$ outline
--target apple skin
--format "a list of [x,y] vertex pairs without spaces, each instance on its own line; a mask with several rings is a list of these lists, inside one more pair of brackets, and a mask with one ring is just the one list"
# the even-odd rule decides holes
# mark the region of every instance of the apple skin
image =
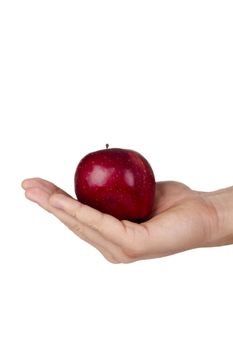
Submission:
[[80,162],[77,167],[75,174],[75,192],[78,200],[82,203],[90,206],[104,213],[110,214],[120,220],[128,220],[139,223],[148,219],[151,215],[154,208],[156,185],[154,174],[149,162],[140,154],[133,150],[117,148],[108,148],[87,154]]

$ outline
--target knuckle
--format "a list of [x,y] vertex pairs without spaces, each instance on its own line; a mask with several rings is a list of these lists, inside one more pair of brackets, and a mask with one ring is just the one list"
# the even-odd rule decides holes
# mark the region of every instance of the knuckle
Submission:
[[98,232],[102,232],[103,228],[104,230],[104,224],[103,215],[101,212],[98,217],[98,220],[96,217],[95,220],[91,221],[90,222],[88,225],[91,229]]
[[124,247],[123,251],[125,258],[126,256],[126,261],[131,260],[129,261],[133,261],[139,259],[143,254],[142,247],[139,246],[135,244],[133,245],[129,245],[125,247]]
[[116,257],[113,258],[105,257],[110,263],[117,264],[126,264],[131,262],[134,260],[132,260],[128,257],[127,256],[122,254],[123,255],[120,255]]
[[102,252],[102,254],[105,258],[109,262],[113,264],[125,264],[129,263],[133,261],[131,258],[121,251],[117,252],[114,252],[114,254],[112,253]]
[[90,223],[88,226],[93,230],[96,231],[100,231],[100,229],[99,225],[98,225],[94,223]]
[[80,224],[76,223],[73,227],[72,230],[79,235],[83,235],[84,233],[83,228]]
[[133,259],[128,256],[124,255],[125,256],[121,256],[119,259],[119,263],[124,264],[128,264],[138,259]]
[[101,248],[101,250],[99,249],[104,258],[109,262],[113,264],[118,264],[119,262],[117,258],[111,254],[102,250]]
[[134,226],[129,227],[128,225],[127,230],[127,234],[126,238],[127,238],[124,242],[121,248],[123,253],[125,257],[126,262],[132,262],[140,259],[144,257],[146,254],[147,249],[148,245],[148,240],[146,232],[144,227],[138,225],[136,230]]
[[105,259],[109,262],[113,264],[118,264],[121,262],[117,260],[116,259],[111,257],[106,257],[105,255]]
[[77,218],[75,219],[80,220],[81,215],[82,217],[83,206],[79,204],[81,203],[77,202],[76,205],[75,210],[74,208],[73,214],[74,218]]

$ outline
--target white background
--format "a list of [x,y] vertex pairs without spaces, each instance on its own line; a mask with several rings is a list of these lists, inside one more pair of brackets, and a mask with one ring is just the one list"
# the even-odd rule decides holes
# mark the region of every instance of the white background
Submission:
[[20,184],[25,177],[39,176],[52,181],[74,195],[73,176],[78,161],[87,153],[104,147],[106,141],[113,147],[131,148],[140,152],[151,162],[157,181],[170,179],[184,182],[192,188],[208,191],[233,185],[232,149],[233,83],[233,1],[196,0],[192,1],[103,0],[63,1],[55,0],[26,1],[0,0],[0,144],[1,160],[0,185],[1,193],[0,265],[0,350],[75,349],[148,349],[232,349],[233,295],[232,275],[233,257],[233,246],[193,250],[162,259],[143,261],[127,265],[113,265],[107,262],[98,251],[83,242],[53,217],[25,199]]

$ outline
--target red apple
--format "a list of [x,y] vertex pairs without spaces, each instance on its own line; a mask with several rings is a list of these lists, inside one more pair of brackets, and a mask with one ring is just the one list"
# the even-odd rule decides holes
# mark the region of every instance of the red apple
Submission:
[[105,149],[90,153],[83,158],[78,165],[75,174],[75,192],[77,197],[80,202],[88,205],[104,213],[112,215],[121,220],[125,219],[136,222],[142,222],[149,218],[152,213],[154,206],[156,184],[152,168],[146,159],[142,155],[135,151],[126,149],[114,148],[109,148]]

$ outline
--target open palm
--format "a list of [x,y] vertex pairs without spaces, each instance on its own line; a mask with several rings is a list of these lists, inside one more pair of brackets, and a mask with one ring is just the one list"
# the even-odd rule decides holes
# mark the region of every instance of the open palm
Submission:
[[86,205],[82,204],[52,183],[42,179],[36,178],[23,181],[22,186],[25,190],[25,194],[27,198],[37,203],[43,208],[54,215],[70,229],[82,239],[94,246],[102,253],[107,260],[114,263],[126,263],[142,259],[155,258],[173,254],[182,251],[207,245],[210,233],[213,228],[217,226],[217,218],[213,207],[204,193],[192,190],[183,184],[171,181],[157,183],[157,192],[155,202],[154,212],[152,216],[148,221],[138,224],[126,220],[120,221],[112,216],[100,212]]

